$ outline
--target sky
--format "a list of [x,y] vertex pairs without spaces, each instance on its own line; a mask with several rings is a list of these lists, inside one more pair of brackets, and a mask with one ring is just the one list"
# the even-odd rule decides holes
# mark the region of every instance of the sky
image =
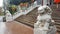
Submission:
[[4,6],[3,5],[3,0],[0,0],[0,7]]

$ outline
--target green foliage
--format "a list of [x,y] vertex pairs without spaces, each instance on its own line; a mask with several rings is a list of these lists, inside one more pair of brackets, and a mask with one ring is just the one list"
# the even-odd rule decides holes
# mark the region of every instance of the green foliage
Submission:
[[0,16],[3,16],[4,15],[3,11],[1,14],[0,12]]
[[17,6],[15,5],[10,5],[9,8],[9,10],[12,15],[16,12],[17,12]]

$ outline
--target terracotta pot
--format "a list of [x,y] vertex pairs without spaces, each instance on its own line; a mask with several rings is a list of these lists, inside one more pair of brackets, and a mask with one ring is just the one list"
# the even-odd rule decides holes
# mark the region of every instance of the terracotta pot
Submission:
[[27,7],[28,5],[28,3],[24,3],[24,6]]
[[22,3],[20,3],[20,6],[23,7],[25,5]]

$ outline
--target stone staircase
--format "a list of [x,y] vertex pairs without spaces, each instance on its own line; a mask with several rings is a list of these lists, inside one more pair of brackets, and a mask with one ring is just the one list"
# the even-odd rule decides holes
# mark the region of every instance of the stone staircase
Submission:
[[[60,32],[60,7],[57,8],[56,5],[52,5],[51,7],[53,11],[52,16],[53,20],[55,20],[55,26],[57,27],[57,31]],[[60,5],[59,4],[59,6],[60,6]]]
[[25,24],[29,26],[34,27],[34,23],[36,23],[37,13],[37,8],[36,8],[29,13],[25,15],[23,15],[15,19],[15,21],[17,21],[21,23]]

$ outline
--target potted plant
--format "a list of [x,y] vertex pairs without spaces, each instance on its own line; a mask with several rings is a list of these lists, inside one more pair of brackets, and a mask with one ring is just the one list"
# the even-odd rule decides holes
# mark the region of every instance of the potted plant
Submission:
[[10,5],[9,8],[9,12],[13,15],[16,11],[17,13],[17,6],[15,5]]

